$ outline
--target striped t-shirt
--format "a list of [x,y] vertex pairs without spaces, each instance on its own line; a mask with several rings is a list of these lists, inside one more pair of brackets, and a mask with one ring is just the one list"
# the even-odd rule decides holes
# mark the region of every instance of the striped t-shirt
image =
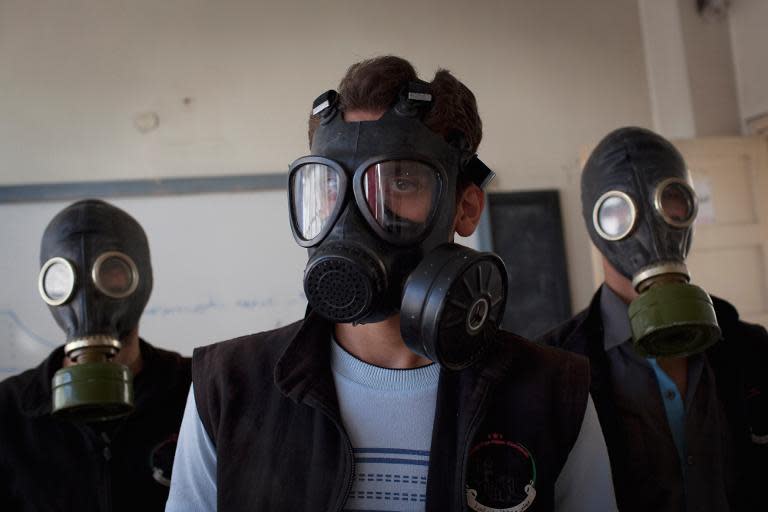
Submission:
[[342,420],[352,443],[355,463],[355,479],[344,510],[348,512],[359,511],[423,511],[425,506],[428,465],[439,375],[439,366],[435,364],[413,369],[387,369],[368,364],[354,357],[334,342],[332,350],[331,366],[339,400]]

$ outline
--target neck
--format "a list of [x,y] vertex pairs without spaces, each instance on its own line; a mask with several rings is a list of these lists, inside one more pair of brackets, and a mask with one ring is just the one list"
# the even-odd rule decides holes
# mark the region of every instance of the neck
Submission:
[[625,304],[628,304],[634,300],[638,295],[631,281],[623,275],[603,256],[602,263],[603,261],[604,281],[605,285],[607,286],[622,299]]
[[335,324],[335,336],[338,343],[348,352],[357,358],[367,363],[384,368],[399,369],[408,369],[427,365],[433,362],[416,354],[407,347],[400,333],[400,316],[397,314],[381,322],[369,324]]
[[135,376],[140,372],[143,367],[143,359],[141,353],[139,340],[138,329],[136,328],[129,333],[128,335],[121,339],[122,347],[113,359],[114,362],[127,366]]

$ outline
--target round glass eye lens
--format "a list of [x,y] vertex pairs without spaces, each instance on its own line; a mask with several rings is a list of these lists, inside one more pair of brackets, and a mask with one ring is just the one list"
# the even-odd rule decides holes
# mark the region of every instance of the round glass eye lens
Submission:
[[692,218],[694,207],[694,202],[692,193],[690,189],[681,183],[674,182],[665,186],[661,194],[661,207],[664,217],[676,224],[683,224],[688,222]]
[[58,303],[63,303],[69,296],[73,290],[75,282],[75,276],[71,266],[66,262],[61,260],[53,263],[45,270],[42,281],[44,293],[51,302]]
[[106,294],[115,297],[121,297],[130,293],[133,283],[134,276],[130,265],[122,258],[118,256],[110,256],[103,261],[99,266],[96,278],[98,287]]
[[336,170],[326,165],[319,163],[308,163],[299,168],[291,175],[292,203],[292,213],[298,233],[305,240],[311,240],[318,236],[326,226],[337,205],[340,192],[340,178]]
[[635,213],[630,201],[625,197],[618,195],[612,195],[603,200],[599,207],[597,218],[598,227],[609,239],[618,239],[627,235],[633,226]]

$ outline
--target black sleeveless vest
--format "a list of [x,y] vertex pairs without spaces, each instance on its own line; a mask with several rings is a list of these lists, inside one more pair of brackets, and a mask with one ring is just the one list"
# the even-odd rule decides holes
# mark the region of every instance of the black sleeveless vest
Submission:
[[[240,338],[195,350],[193,358],[193,383],[199,416],[217,451],[217,498],[219,512],[244,510],[341,511],[355,476],[352,448],[341,421],[329,360],[332,326],[311,313],[305,320],[276,330]],[[589,382],[588,363],[582,357],[535,344],[501,331],[495,344],[481,363],[460,372],[442,371],[439,383],[428,476],[426,511],[469,511],[468,502],[502,510],[530,500],[529,512],[553,510],[554,484],[580,431],[587,402]]]

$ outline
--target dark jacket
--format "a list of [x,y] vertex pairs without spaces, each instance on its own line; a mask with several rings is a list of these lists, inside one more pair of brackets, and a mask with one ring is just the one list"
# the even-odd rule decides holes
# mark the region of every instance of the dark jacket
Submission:
[[37,367],[0,382],[0,509],[7,512],[24,511],[48,512],[163,511],[169,488],[155,480],[149,458],[156,447],[155,466],[164,470],[170,467],[173,444],[163,445],[166,440],[175,439],[179,430],[190,382],[190,360],[175,353],[155,348],[141,340],[140,345],[143,361],[142,371],[134,378],[135,410],[127,418],[106,423],[78,424],[51,416],[51,378],[61,366],[64,354],[61,346]]
[[[768,483],[768,445],[753,442],[753,435],[768,434],[768,334],[763,327],[740,321],[736,309],[728,303],[712,296],[715,310],[722,333],[722,339],[705,352],[707,361],[714,373],[717,393],[724,410],[730,430],[730,438],[735,444],[736,480],[740,488],[735,491],[737,510],[750,511],[765,510],[764,488]],[[641,492],[638,484],[627,477],[626,470],[631,463],[627,456],[628,437],[623,433],[612,396],[608,358],[604,349],[603,326],[599,289],[589,306],[570,320],[542,337],[544,343],[587,356],[590,360],[592,381],[590,389],[609,451],[618,506],[621,511],[647,510],[651,493]]]
[[[331,325],[310,313],[306,320],[269,332],[248,336],[195,350],[193,357],[193,382],[199,416],[217,451],[217,496],[219,512],[243,510],[339,511],[344,505],[355,475],[352,447],[342,423],[330,365]],[[553,508],[554,484],[578,435],[586,407],[589,375],[586,360],[565,352],[535,345],[509,333],[499,333],[498,341],[479,364],[459,372],[442,371],[439,382],[428,475],[426,511],[465,511],[468,490],[478,490],[478,501],[488,506],[490,494],[499,499],[494,508],[518,504],[520,496],[503,495],[515,488],[521,491],[533,476],[531,470],[535,461],[537,495],[529,511],[547,511]],[[529,460],[521,446],[533,456]]]

